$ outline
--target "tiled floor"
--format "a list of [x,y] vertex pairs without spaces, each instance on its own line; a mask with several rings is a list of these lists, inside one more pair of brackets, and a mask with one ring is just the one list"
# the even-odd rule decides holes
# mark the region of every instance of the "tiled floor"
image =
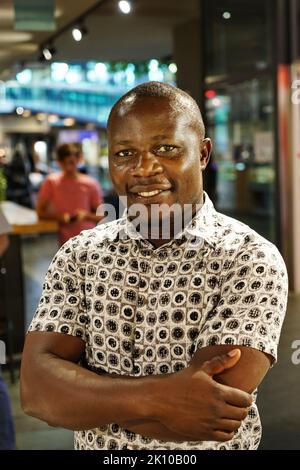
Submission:
[[[300,365],[293,365],[291,359],[292,352],[291,345],[294,340],[300,340],[300,296],[290,295],[288,311],[283,329],[279,351],[279,362],[268,374],[260,388],[258,401],[263,427],[263,436],[260,449],[300,449],[300,408],[299,404],[300,390]],[[73,443],[72,432],[56,428],[52,428],[40,421],[25,415],[20,407],[18,384],[9,387],[12,400],[17,437],[17,449],[72,449]],[[35,240],[29,239],[25,241],[23,253],[26,286],[27,324],[29,323],[38,300],[43,279],[50,260],[57,248],[55,239],[49,235]]]

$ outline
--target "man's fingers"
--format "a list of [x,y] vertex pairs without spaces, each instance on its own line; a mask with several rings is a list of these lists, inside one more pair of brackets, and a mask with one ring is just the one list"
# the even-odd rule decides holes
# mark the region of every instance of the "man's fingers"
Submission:
[[246,408],[250,407],[253,401],[253,400],[250,394],[241,390],[221,384],[220,385],[221,389],[222,388],[223,393],[223,397],[225,401],[227,404],[242,408]]
[[225,370],[234,367],[239,360],[241,356],[241,351],[238,349],[234,349],[225,354],[213,357],[211,360],[204,362],[201,368],[202,371],[211,376],[213,376],[221,373]]
[[215,431],[213,437],[215,441],[224,442],[231,440],[234,436],[234,432],[228,433],[221,431]]
[[241,420],[222,419],[216,424],[216,428],[218,431],[222,431],[229,432],[236,431],[241,425]]
[[227,419],[238,420],[240,421],[243,420],[247,417],[248,413],[248,409],[234,406],[226,404],[224,408],[224,413],[223,418]]

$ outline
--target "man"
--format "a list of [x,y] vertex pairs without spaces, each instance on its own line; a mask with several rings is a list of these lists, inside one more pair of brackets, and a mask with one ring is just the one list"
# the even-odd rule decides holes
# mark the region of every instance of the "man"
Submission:
[[[0,368],[0,450],[11,450],[15,449],[15,434],[13,421],[10,402],[8,392],[1,373],[1,366]],[[0,267],[1,265],[1,258],[4,253],[7,249],[9,245],[8,233],[12,230],[6,219],[0,207]]]
[[[121,219],[100,226],[69,241],[55,256],[46,278],[43,295],[26,340],[22,369],[22,400],[25,411],[53,425],[75,429],[75,449],[256,449],[260,441],[261,427],[255,400],[257,387],[276,358],[276,351],[286,307],[287,279],[284,263],[276,248],[242,223],[217,213],[202,187],[202,173],[208,162],[211,151],[211,140],[205,137],[203,122],[198,106],[191,97],[179,89],[162,83],[152,82],[135,87],[113,106],[108,123],[110,174],[118,196],[127,197],[127,211]],[[192,208],[190,220],[177,209],[186,205]],[[136,207],[141,214],[138,224],[130,211]],[[152,206],[159,206],[159,215],[152,217]],[[184,222],[183,230],[178,232],[177,220]],[[151,236],[153,228],[159,231],[159,238]],[[170,222],[170,235],[165,229]]]
[[61,244],[65,243],[68,239],[78,234],[83,230],[92,228],[102,219],[96,215],[96,210],[103,201],[101,188],[97,182],[89,176],[81,174],[78,170],[78,166],[81,158],[81,153],[75,144],[62,144],[57,149],[57,160],[62,171],[59,173],[54,173],[49,175],[41,186],[38,197],[37,206],[37,212],[40,218],[45,219],[56,219],[59,223],[59,238]]

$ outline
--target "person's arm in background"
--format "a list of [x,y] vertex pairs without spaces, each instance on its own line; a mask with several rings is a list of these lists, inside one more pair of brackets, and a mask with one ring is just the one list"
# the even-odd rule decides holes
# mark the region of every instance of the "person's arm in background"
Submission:
[[9,245],[9,238],[7,234],[0,234],[0,257],[2,256],[7,249]]
[[65,213],[63,214],[58,214],[53,205],[51,201],[52,201],[53,194],[51,182],[47,177],[42,184],[39,191],[37,199],[36,207],[36,211],[40,219],[53,220],[62,223],[70,223],[70,214]]
[[77,216],[77,220],[88,220],[97,223],[105,217],[102,215],[97,215],[97,210],[100,205],[103,204],[103,193],[101,188],[99,184],[96,180],[92,180],[90,187],[90,211],[82,210],[80,209],[76,212]]
[[9,239],[8,235],[11,231],[11,227],[5,217],[1,208],[0,206],[0,257],[2,256],[7,249],[9,245]]

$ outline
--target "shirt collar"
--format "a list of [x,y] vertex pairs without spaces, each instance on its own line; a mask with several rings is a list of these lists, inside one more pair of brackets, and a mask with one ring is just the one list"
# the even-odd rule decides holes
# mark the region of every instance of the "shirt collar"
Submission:
[[[217,213],[212,202],[206,192],[204,192],[204,202],[191,221],[181,232],[176,235],[175,239],[194,237],[202,238],[204,240],[211,246],[215,248],[217,241],[217,233],[216,233],[218,225],[217,218]],[[120,234],[122,231],[122,239],[125,235],[125,239],[135,239],[144,240],[143,236],[135,230],[134,224],[131,223],[127,217],[128,211],[126,207],[122,216],[118,221],[118,226],[116,238],[120,238]]]

